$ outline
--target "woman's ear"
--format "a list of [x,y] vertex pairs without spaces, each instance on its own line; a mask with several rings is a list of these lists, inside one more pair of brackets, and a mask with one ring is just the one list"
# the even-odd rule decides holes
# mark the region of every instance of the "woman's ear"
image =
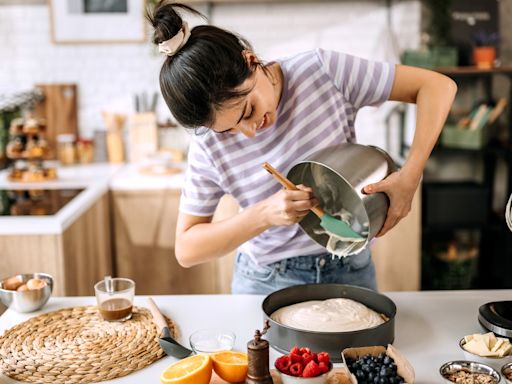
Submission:
[[252,51],[248,50],[244,50],[242,53],[249,67],[252,67],[254,64],[259,62],[258,58],[257,57]]

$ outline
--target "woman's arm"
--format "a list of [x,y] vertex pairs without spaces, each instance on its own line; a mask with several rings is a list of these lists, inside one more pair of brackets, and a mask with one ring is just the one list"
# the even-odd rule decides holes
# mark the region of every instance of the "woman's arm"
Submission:
[[364,193],[386,192],[390,199],[390,206],[386,220],[378,236],[384,235],[409,213],[413,197],[419,183],[426,163],[442,129],[451,107],[457,90],[457,85],[453,80],[446,76],[433,71],[401,65],[396,65],[395,77],[389,100],[413,103],[417,105],[416,127],[412,145],[406,161],[402,169],[392,174],[382,181],[365,187]]
[[310,208],[318,204],[317,200],[312,197],[311,188],[298,186],[301,190],[296,191],[282,190],[262,201],[247,208],[241,212],[230,218],[216,222],[211,222],[212,217],[202,217],[179,213],[176,232],[176,244],[175,251],[178,262],[185,267],[189,267],[221,257],[235,249],[243,243],[260,234],[269,228],[276,225],[290,225],[298,222],[308,213]]

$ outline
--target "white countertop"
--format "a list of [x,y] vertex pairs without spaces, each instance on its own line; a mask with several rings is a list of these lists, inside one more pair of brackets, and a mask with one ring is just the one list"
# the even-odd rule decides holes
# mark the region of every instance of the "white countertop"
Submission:
[[[129,191],[175,189],[181,189],[184,183],[184,171],[175,174],[165,175],[149,175],[141,173],[140,170],[143,165],[135,164],[127,164],[110,179],[110,189],[114,191]],[[184,170],[186,164],[177,164],[176,168]]]
[[[48,216],[0,216],[0,235],[28,235],[61,234],[74,222],[106,192],[110,189],[117,191],[180,189],[184,182],[184,172],[171,175],[156,176],[150,175],[144,175],[139,172],[140,165],[132,164],[122,164],[114,165],[106,163],[96,163],[96,164],[61,167],[57,169],[58,175],[58,180],[38,183],[12,182],[7,179],[8,172],[5,170],[0,172],[0,189],[68,189],[83,188],[84,190],[75,197],[54,215]],[[185,168],[184,164],[180,164],[176,167]]]
[[[489,290],[485,291],[394,292],[386,294],[396,303],[398,310],[395,323],[395,346],[404,354],[416,370],[416,383],[427,384],[436,384],[441,383],[439,368],[443,363],[453,360],[464,359],[463,353],[458,346],[458,340],[464,335],[483,332],[477,320],[479,306],[490,301],[511,300],[512,290]],[[163,313],[169,316],[177,323],[181,334],[180,341],[188,347],[188,337],[193,331],[203,328],[221,327],[231,329],[236,335],[235,349],[245,351],[247,342],[251,339],[255,329],[261,329],[263,322],[261,303],[265,296],[251,295],[176,295],[174,296],[154,296],[155,301]],[[8,309],[0,318],[0,335],[9,328],[33,316],[65,307],[96,304],[94,297],[68,297],[66,298],[51,298],[43,311],[30,314],[19,314]],[[161,372],[176,359],[170,357],[165,357],[147,367],[125,377],[108,382],[123,384],[158,383]],[[135,305],[147,306],[147,297],[136,296]],[[270,357],[271,365],[280,354],[271,349]],[[17,382],[0,375],[0,383],[15,383]]]
[[7,179],[7,171],[0,172],[0,189],[66,189],[85,188],[81,192],[54,215],[44,216],[0,216],[0,235],[29,235],[52,234],[60,234],[66,229],[96,201],[101,196],[108,191],[111,178],[123,165],[99,164],[81,165],[58,168],[58,180],[38,183],[12,182]]

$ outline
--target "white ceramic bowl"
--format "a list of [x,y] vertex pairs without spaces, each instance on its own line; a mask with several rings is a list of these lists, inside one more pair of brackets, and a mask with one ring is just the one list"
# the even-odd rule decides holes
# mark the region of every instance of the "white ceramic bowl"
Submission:
[[495,369],[499,371],[501,367],[508,363],[512,363],[512,355],[509,355],[501,357],[483,357],[472,353],[465,350],[462,346],[466,343],[463,337],[459,342],[459,346],[462,350],[464,354],[465,359],[471,361],[482,363],[490,366]]
[[286,374],[281,372],[276,368],[277,371],[281,379],[282,384],[326,384],[329,373],[334,369],[331,363],[329,371],[319,376],[313,377],[298,377]]
[[232,350],[234,346],[236,336],[231,330],[213,328],[211,329],[205,329],[199,330],[191,334],[189,338],[190,346],[195,353],[212,353],[221,351]]
[[501,369],[501,373],[502,377],[505,381],[508,384],[512,384],[512,363],[507,363],[509,364],[505,364]]
[[498,371],[487,365],[481,363],[470,361],[464,361],[460,360],[458,361],[451,361],[444,364],[440,367],[439,372],[443,379],[443,382],[448,383],[452,383],[446,376],[451,373],[461,370],[467,371],[467,372],[484,374],[488,375],[494,378],[496,384],[500,383],[501,377]]
[[36,289],[23,291],[18,291],[6,289],[6,281],[10,279],[9,277],[0,282],[0,299],[5,306],[18,312],[23,313],[32,312],[37,310],[44,306],[50,297],[53,289],[53,278],[49,274],[41,273],[29,273],[11,276],[19,281],[25,283],[31,279],[35,278],[46,281],[46,285],[44,287]]

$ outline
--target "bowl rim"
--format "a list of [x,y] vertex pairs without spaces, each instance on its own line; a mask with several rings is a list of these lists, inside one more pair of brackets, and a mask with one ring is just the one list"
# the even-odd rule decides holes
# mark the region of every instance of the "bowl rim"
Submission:
[[190,347],[195,350],[192,339],[193,337],[201,332],[212,332],[212,331],[218,335],[222,335],[227,336],[232,340],[231,349],[225,348],[217,351],[211,352],[200,352],[203,353],[213,353],[231,350],[233,350],[236,340],[236,336],[235,332],[231,330],[226,328],[216,327],[209,328],[204,328],[198,329],[194,331],[189,335],[188,340]]
[[[501,375],[498,371],[498,370],[484,363],[468,360],[452,360],[454,361],[449,361],[441,365],[439,369],[439,374],[446,380],[448,380],[443,372],[444,369],[446,369],[452,365],[456,364],[461,365],[474,364],[479,365],[484,367],[491,372],[491,376],[496,376],[493,378],[497,378],[497,382],[496,384],[500,383],[501,379],[502,379]],[[468,369],[468,371],[472,372],[470,368],[466,368]]]
[[47,283],[47,285],[40,288],[33,289],[30,291],[37,291],[45,289],[48,286],[52,292],[53,288],[53,280],[54,282],[53,276],[47,273],[41,272],[35,272],[31,273],[22,273],[14,275],[0,279],[0,292],[10,293],[19,292],[3,288],[4,282],[9,279],[16,277],[16,278],[21,276],[21,282],[25,283],[32,278],[40,278],[44,279]]
[[502,356],[503,357],[495,356],[481,356],[477,354],[475,354],[464,349],[463,346],[466,342],[464,337],[459,340],[459,346],[463,351],[463,352],[467,353],[472,356],[475,356],[475,358],[487,359],[492,360],[497,360],[509,358],[512,358],[512,356],[511,354]]

